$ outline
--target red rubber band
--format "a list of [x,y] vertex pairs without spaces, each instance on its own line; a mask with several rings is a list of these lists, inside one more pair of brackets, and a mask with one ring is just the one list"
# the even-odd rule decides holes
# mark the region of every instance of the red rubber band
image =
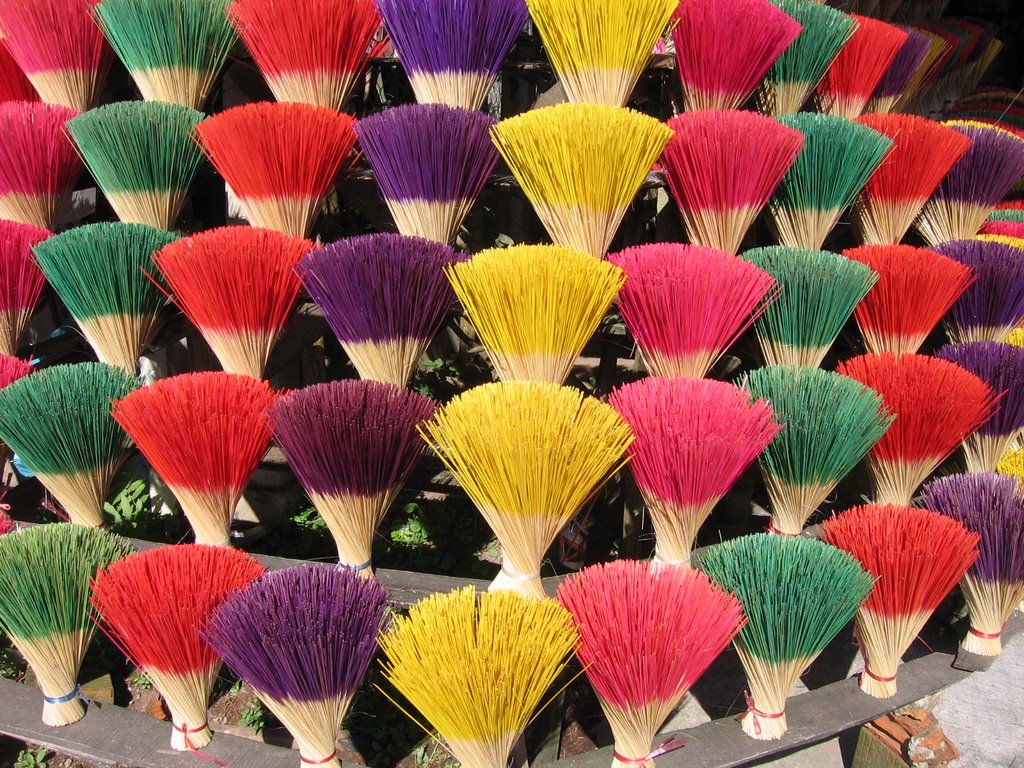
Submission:
[[967,631],[972,635],[981,639],[998,639],[1002,636],[1002,631],[995,633],[984,633],[977,630],[972,627]]
[[195,747],[191,742],[188,736],[189,733],[201,732],[208,727],[208,722],[203,723],[200,727],[193,729],[189,729],[186,723],[180,727],[172,722],[172,727],[177,731],[183,734],[186,748],[189,753],[203,760],[213,763],[221,768],[226,768],[226,763],[203,752]]
[[759,719],[765,719],[769,720],[781,718],[785,715],[785,711],[777,713],[766,713],[756,708],[754,701],[749,692],[744,691],[744,696],[746,701],[748,712],[753,715],[753,722],[755,735],[760,735],[761,729]]
[[872,679],[879,682],[884,683],[894,682],[897,678],[897,674],[889,677],[878,676],[872,672],[865,666],[862,672]]
[[766,528],[766,533],[776,535],[790,537],[797,537],[801,534],[795,534],[779,531],[774,525],[771,518]]
[[300,755],[300,762],[309,765],[321,765],[329,762],[333,760],[337,757],[337,751],[336,749],[327,757],[320,760],[311,760]]
[[645,764],[659,756],[686,746],[686,741],[674,735],[668,738],[660,745],[647,755],[642,757],[627,757],[622,755],[616,751],[613,751],[613,756],[616,761],[626,764],[635,765]]

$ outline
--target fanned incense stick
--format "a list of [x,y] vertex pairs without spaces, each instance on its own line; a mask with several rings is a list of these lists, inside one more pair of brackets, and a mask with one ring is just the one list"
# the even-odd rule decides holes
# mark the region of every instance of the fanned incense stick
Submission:
[[294,267],[313,245],[310,241],[269,230],[251,227],[223,227],[196,234],[166,246],[152,257],[173,293],[173,299],[204,337],[226,372],[262,377],[272,349],[281,330],[292,314],[300,286]]
[[937,358],[914,354],[896,355],[864,355],[847,360],[838,367],[838,373],[848,376],[877,391],[896,418],[893,424],[868,454],[868,467],[874,482],[876,503],[908,505],[919,485],[974,431],[992,415],[999,395],[983,380],[953,363]]
[[235,0],[228,7],[228,17],[238,32],[277,101],[304,103],[340,111],[344,107],[357,80],[364,71],[380,21],[372,0]]
[[113,103],[76,116],[68,122],[68,130],[82,155],[86,165],[120,220],[165,229],[173,229],[193,178],[203,159],[202,153],[192,138],[192,132],[205,115],[200,112],[174,104],[135,101]]
[[124,396],[140,385],[138,378],[121,369],[99,363],[52,366],[0,389],[0,439],[16,453],[60,504],[73,523],[95,527],[103,526],[103,509],[112,480],[124,459],[130,440],[110,415],[111,402]]
[[963,576],[960,583],[970,616],[970,626],[960,646],[967,652],[987,656],[997,656],[1002,650],[1002,634],[1008,620],[1024,597],[1024,501],[1020,496],[1018,478],[989,473],[949,475],[925,485],[922,493],[923,501],[928,508],[949,516],[980,536],[979,557]]
[[953,342],[963,342],[984,340],[1005,341],[1012,330],[1024,322],[1024,251],[1005,243],[976,240],[963,240],[940,244],[933,249],[971,269],[976,279],[953,306],[946,319],[946,331]]
[[481,594],[479,602],[472,586],[444,594],[434,594],[411,608],[407,616],[396,616],[389,631],[382,634],[380,644],[385,658],[381,661],[384,677],[399,691],[437,732],[451,753],[464,768],[504,768],[513,748],[575,650],[579,637],[569,613],[554,600],[532,600],[505,591]]
[[[0,390],[33,372],[34,368],[30,363],[10,355],[0,354]],[[4,513],[0,518],[0,528],[6,528],[2,533],[7,533],[13,530],[14,522]],[[10,457],[10,449],[0,441],[0,467],[4,466]]]
[[[672,33],[686,110],[735,110],[753,93],[773,63],[799,35],[802,25],[766,0],[682,0],[674,13]],[[743,34],[735,33],[742,28]]]
[[629,206],[672,133],[671,129],[650,117],[629,109],[587,104],[561,104],[529,111],[499,123],[491,130],[494,142],[555,243],[600,258],[604,257]]
[[925,65],[932,41],[926,33],[911,27],[901,27],[908,36],[882,77],[864,111],[878,114],[892,112],[897,103],[909,91],[911,83],[917,72]]
[[42,271],[77,323],[101,362],[120,367],[131,373],[137,372],[139,356],[152,338],[161,321],[160,314],[167,302],[161,287],[149,277],[155,271],[152,258],[155,251],[178,239],[173,233],[139,224],[99,223],[74,228],[40,243],[33,250]]
[[8,45],[2,38],[0,33],[0,101],[39,101],[40,97],[31,83],[13,56]]
[[783,177],[767,206],[781,245],[815,250],[821,248],[843,212],[853,203],[863,186],[882,162],[892,144],[888,138],[862,125],[836,116],[807,113],[801,113],[779,118],[779,122],[801,132],[804,137],[803,150]]
[[977,557],[978,535],[969,531],[955,519],[928,510],[896,505],[865,505],[850,510],[824,523],[822,539],[852,555],[876,580],[867,601],[859,610],[856,617],[857,639],[864,661],[864,668],[859,680],[861,690],[879,699],[895,696],[898,667],[902,656],[914,641],[934,611]]
[[489,589],[512,590],[540,599],[545,597],[540,578],[541,559],[560,531],[576,513],[625,462],[623,455],[633,439],[628,427],[610,406],[571,388],[537,382],[511,382],[480,385],[458,395],[419,429],[490,525],[503,548],[502,568]]
[[627,281],[620,291],[619,309],[642,354],[645,364],[655,375],[702,377],[708,373],[727,348],[733,344],[776,296],[776,282],[771,275],[746,261],[718,250],[701,246],[664,243],[633,247],[610,256],[608,261],[624,269]]
[[448,243],[453,241],[499,158],[488,133],[497,122],[487,114],[435,104],[421,105],[413,104],[388,109],[359,121],[356,130],[361,147],[368,157],[376,182],[401,234]]
[[778,740],[788,731],[785,707],[787,697],[799,677],[850,620],[871,591],[873,578],[849,554],[810,538],[761,535],[746,536],[711,548],[702,555],[700,566],[718,586],[734,594],[742,603],[748,622],[733,642],[744,668],[749,686],[748,708],[741,721],[744,732],[759,740]]
[[114,54],[94,19],[94,9],[98,0],[6,0],[0,7],[0,23],[6,43],[15,60],[44,101],[79,111],[88,110],[96,100]]
[[679,0],[594,0],[588,3],[579,3],[574,0],[527,0],[532,20],[539,30],[543,44],[557,76],[570,102],[607,104],[613,106],[625,106],[640,75],[646,67],[652,50],[664,32]]
[[265,415],[276,397],[267,383],[255,378],[219,372],[184,373],[159,380],[113,403],[112,416],[134,440],[143,455],[177,499],[200,544],[227,546],[230,542],[230,527],[235,508],[252,474],[267,451],[273,433]]
[[779,287],[779,296],[768,305],[754,324],[758,341],[767,365],[819,366],[854,310],[876,283],[878,277],[869,267],[829,252],[772,246],[746,251],[740,256],[774,277]]
[[96,571],[127,555],[131,551],[127,541],[104,531],[63,523],[36,526],[0,537],[0,627],[31,667],[43,696],[42,721],[49,726],[61,726],[76,722],[84,716],[83,698],[77,679],[80,667],[95,630],[89,610],[90,583]]
[[166,545],[125,558],[100,572],[94,580],[92,604],[106,632],[137,668],[151,681],[166,703],[172,719],[171,746],[174,750],[196,753],[213,739],[207,720],[209,698],[221,666],[221,660],[200,634],[214,610],[228,598],[260,576],[264,569],[253,557],[237,550],[199,545]]
[[637,437],[629,450],[630,466],[655,527],[657,561],[687,567],[699,529],[722,498],[755,458],[769,445],[781,428],[766,400],[752,398],[749,393],[728,383],[704,379],[651,377],[617,388],[608,399]]
[[625,279],[623,271],[613,264],[561,246],[523,245],[482,251],[468,260],[447,266],[445,270],[460,301],[478,333],[498,377],[503,381],[519,380],[564,383],[582,350],[604,318]]
[[500,70],[506,56],[529,19],[529,14],[525,0],[490,0],[485,3],[444,0],[377,0],[376,4],[388,35],[408,76],[418,103],[440,103],[472,110],[480,108]]
[[362,378],[405,386],[409,381],[426,347],[437,333],[453,304],[454,294],[444,272],[446,267],[461,258],[447,245],[423,239],[390,234],[374,234],[342,240],[311,251],[296,265],[296,270],[310,296],[321,308],[329,325]]
[[897,354],[916,353],[940,320],[968,288],[974,280],[971,270],[958,262],[928,249],[899,245],[868,245],[845,250],[843,256],[868,266],[878,274],[878,282],[853,312],[868,352],[875,353],[892,352]]
[[341,567],[372,577],[372,544],[376,531],[425,448],[416,428],[434,414],[435,404],[429,398],[398,385],[380,382],[351,380],[312,385],[280,397],[269,413],[276,438],[293,470],[335,540]]
[[50,230],[55,228],[58,214],[82,171],[82,163],[66,133],[66,123],[76,112],[66,107],[37,102],[9,102],[0,104],[0,217]]
[[665,569],[646,562],[624,560],[592,566],[568,578],[558,588],[558,599],[571,613],[582,638],[577,653],[614,735],[613,768],[638,765],[653,766],[652,759],[665,749],[652,747],[656,734],[686,694],[746,622],[739,600],[716,586],[703,574],[693,570]]
[[253,688],[262,701],[288,729],[298,744],[301,764],[342,768],[335,744],[342,723],[376,651],[379,631],[388,623],[389,607],[388,594],[381,585],[323,565],[307,564],[267,574],[231,597],[213,613],[203,635],[233,670]]
[[320,210],[323,198],[340,171],[349,164],[356,139],[353,117],[325,108],[302,104],[257,102],[229,109],[203,121],[196,127],[195,134],[205,153],[237,197],[251,224],[298,237],[307,236]]
[[46,281],[32,254],[32,247],[52,236],[52,232],[30,225],[0,219],[0,354],[13,355],[17,353],[23,335],[39,302]]
[[690,241],[734,254],[739,251],[745,234],[801,151],[805,140],[800,132],[766,116],[740,111],[702,111],[682,114],[668,121],[667,126],[674,131],[661,159],[667,170],[669,186],[678,205]]
[[769,401],[782,430],[761,455],[760,466],[769,495],[771,511],[770,531],[791,536],[799,535],[805,524],[837,486],[890,428],[893,418],[877,392],[850,378],[815,368],[770,366],[752,371],[743,383],[753,395]]

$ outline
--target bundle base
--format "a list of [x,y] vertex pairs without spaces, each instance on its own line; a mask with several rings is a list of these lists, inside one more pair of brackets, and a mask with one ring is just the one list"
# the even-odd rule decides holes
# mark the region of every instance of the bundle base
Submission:
[[277,72],[265,74],[267,83],[277,101],[302,103],[323,107],[337,111],[341,111],[347,101],[357,73],[353,71],[318,70]]
[[721,496],[710,497],[701,504],[681,504],[657,498],[646,491],[643,495],[651,516],[656,538],[655,562],[689,568],[693,548],[700,529],[711,513]]
[[132,374],[137,373],[138,361],[142,348],[151,340],[158,323],[158,318],[153,315],[138,316],[122,315],[107,315],[78,319],[78,323],[86,339],[92,347],[100,361],[120,368]]
[[985,632],[972,626],[959,646],[966,652],[981,656],[992,657],[1000,655],[1002,650],[1001,632]]
[[44,702],[42,710],[42,720],[45,725],[52,727],[59,727],[69,725],[82,719],[85,714],[85,708],[80,698],[76,697],[71,700],[60,703],[54,703]]
[[516,592],[526,597],[544,599],[546,595],[539,573],[527,576],[509,573],[503,568],[488,587],[487,591],[499,591],[504,590]]
[[0,196],[0,218],[33,225],[37,227],[51,231],[55,229],[56,220],[63,203],[64,194],[30,194],[11,192]]
[[339,555],[339,567],[354,571],[366,578],[372,578],[374,574],[371,563],[372,543],[376,531],[399,489],[396,487],[374,495],[363,495],[339,493],[325,493],[309,492],[310,500],[326,524],[336,544]]
[[747,711],[741,719],[741,726],[747,735],[759,740],[779,740],[788,730],[785,712],[769,718]]
[[177,499],[195,534],[195,543],[214,546],[229,546],[231,521],[240,493],[231,489],[220,491],[203,491],[175,485],[168,483],[168,488]]
[[75,632],[68,634],[57,634],[44,638],[39,637],[29,640],[11,636],[11,642],[24,658],[36,676],[37,684],[43,694],[42,720],[45,725],[52,727],[61,727],[78,721],[85,715],[85,708],[78,694],[79,690],[76,681],[83,656],[92,636],[92,630],[84,632]]
[[124,191],[104,190],[104,195],[118,217],[122,222],[143,224],[166,230],[172,230],[186,198],[187,189],[170,189],[168,190]]
[[454,239],[467,215],[475,202],[474,199],[447,200],[407,199],[384,199],[394,219],[399,233],[406,236],[416,236],[449,245]]
[[441,104],[471,110],[479,110],[490,90],[495,76],[486,71],[462,71],[442,70],[437,72],[419,71],[409,71],[408,77],[418,103],[428,103]]
[[36,477],[55,498],[68,515],[72,523],[92,527],[102,527],[104,523],[103,518],[103,505],[106,500],[111,480],[116,472],[118,464],[85,472],[70,474],[52,474],[36,473]]
[[866,672],[862,672],[859,676],[859,687],[865,693],[875,698],[884,699],[890,698],[897,693],[897,687],[895,679],[884,678],[880,679],[873,677]]
[[86,111],[93,105],[100,82],[105,74],[105,70],[85,69],[59,69],[26,72],[27,77],[44,102],[62,105],[80,112]]
[[178,67],[168,66],[148,68],[143,70],[130,71],[131,76],[139,88],[144,100],[168,102],[201,111],[217,73],[206,70],[200,70],[190,67]]
[[201,333],[213,351],[225,372],[240,375],[244,375],[258,379],[263,377],[264,370],[279,331],[277,328],[253,330],[206,329],[200,328]]
[[351,702],[351,696],[339,695],[327,699],[308,701],[289,699],[278,699],[261,694],[261,699],[267,707],[288,729],[296,741],[303,766],[315,766],[329,768],[341,768],[341,762],[337,755],[336,741],[339,724],[343,721]]
[[600,210],[584,205],[547,202],[542,200],[531,200],[538,215],[555,244],[573,249],[600,259],[604,258],[625,214],[626,207],[609,210]]
[[239,197],[238,201],[251,225],[274,230],[293,237],[306,238],[319,212],[323,200],[319,197],[277,195],[269,197]]
[[359,374],[361,379],[389,383],[402,387],[407,385],[429,340],[408,338],[378,340],[365,340],[357,342],[341,342],[343,348]]

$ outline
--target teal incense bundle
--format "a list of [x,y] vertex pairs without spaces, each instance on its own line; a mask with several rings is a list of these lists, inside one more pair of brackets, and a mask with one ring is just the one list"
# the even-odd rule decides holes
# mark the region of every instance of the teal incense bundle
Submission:
[[41,229],[33,225],[0,219],[0,354],[13,355],[17,353],[21,340],[41,298],[46,281],[32,254],[32,248],[53,234],[47,230]]

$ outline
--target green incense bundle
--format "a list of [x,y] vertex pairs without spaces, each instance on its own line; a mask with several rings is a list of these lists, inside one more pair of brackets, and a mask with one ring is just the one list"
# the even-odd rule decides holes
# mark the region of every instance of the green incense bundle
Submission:
[[194,109],[164,102],[129,101],[114,103],[85,112],[68,121],[68,128],[89,170],[121,221],[143,224],[162,229],[173,229],[195,174],[203,158],[202,151],[192,137],[192,130],[206,116]]
[[880,395],[853,379],[816,368],[784,366],[771,366],[751,371],[745,384],[754,397],[768,399],[778,422],[785,425],[758,459],[769,494],[772,514],[770,531],[795,537],[801,532],[806,521],[839,483],[868,452],[887,430],[893,419],[884,406]]
[[44,697],[42,720],[48,726],[62,726],[78,721],[85,715],[76,678],[95,629],[90,613],[91,582],[97,571],[126,556],[131,550],[126,540],[102,530],[63,523],[54,523],[27,528],[0,537],[0,627],[31,667]]
[[76,321],[101,362],[120,367],[131,373],[136,373],[138,358],[144,346],[151,340],[160,320],[160,312],[167,302],[166,296],[150,276],[159,274],[152,262],[152,255],[166,244],[180,239],[170,232],[139,224],[99,223],[74,228],[40,243],[33,250],[41,270]]
[[96,527],[103,525],[102,512],[112,478],[121,464],[131,441],[110,415],[112,401],[121,399],[140,385],[140,380],[122,369],[102,363],[80,363],[46,368],[0,389],[0,439],[14,451],[62,506],[74,524]]
[[749,688],[748,709],[741,721],[747,735],[764,740],[777,740],[787,731],[785,701],[796,681],[853,616],[872,590],[873,579],[850,554],[814,539],[757,534],[736,539],[710,548],[700,558],[699,567],[722,588],[734,594],[743,605],[748,622],[733,641],[746,673]]
[[1003,222],[1020,223],[1024,224],[1024,210],[1020,209],[996,209],[989,214],[986,221],[995,222]]
[[237,42],[237,35],[225,13],[232,0],[102,0],[95,8],[96,18],[104,33],[146,100],[169,102],[196,109],[203,106],[228,54]]
[[849,15],[813,0],[770,0],[770,2],[802,25],[803,30],[793,43],[782,53],[769,70],[762,86],[757,95],[759,110],[776,116],[797,113],[820,81],[837,55],[853,34],[856,24]]
[[877,281],[877,276],[869,267],[831,252],[779,246],[772,246],[748,250],[740,256],[776,278],[780,291],[778,298],[769,304],[755,323],[756,334],[767,365],[819,366],[838,335],[858,304]]
[[881,134],[861,124],[831,115],[808,113],[779,117],[780,122],[803,133],[805,140],[803,151],[783,178],[767,206],[781,245],[819,250],[841,215],[853,202],[858,193],[881,162],[892,145],[892,141]]

